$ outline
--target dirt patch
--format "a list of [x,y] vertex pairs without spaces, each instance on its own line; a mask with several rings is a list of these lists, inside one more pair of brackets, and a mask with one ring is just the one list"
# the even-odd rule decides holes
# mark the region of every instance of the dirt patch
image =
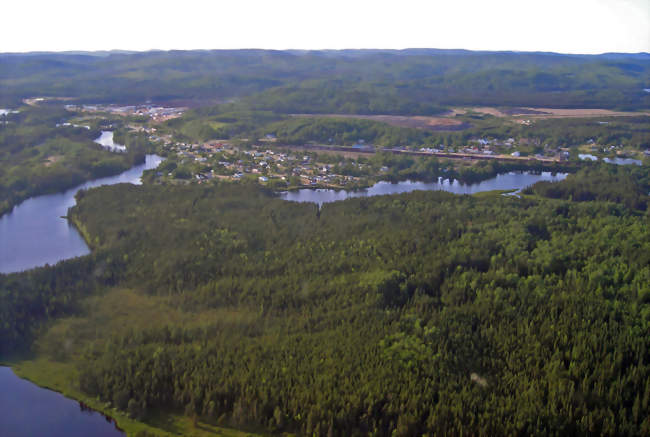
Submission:
[[63,157],[62,155],[53,155],[45,159],[44,165],[45,167],[49,167],[64,158]]
[[472,108],[454,108],[451,114],[456,115],[456,114],[463,115],[470,111],[491,115],[497,117],[519,117],[524,116],[527,118],[582,118],[595,117],[618,116],[629,116],[650,115],[648,112],[629,112],[615,111],[604,109],[572,109],[550,108],[535,108],[531,107],[505,108],[500,109],[493,107],[476,107]]
[[535,111],[542,113],[526,113],[512,114],[516,116],[520,114],[529,116],[531,118],[584,118],[591,117],[624,116],[629,116],[650,115],[648,112],[630,112],[614,111],[603,109],[568,109],[546,108],[523,108],[521,109]]
[[473,107],[471,108],[454,108],[454,115],[458,114],[459,115],[464,115],[471,111],[482,114],[491,115],[497,117],[505,117],[509,115],[494,107]]
[[505,109],[500,112],[502,112],[508,115],[548,115],[549,113],[544,111],[536,110],[528,108],[513,108],[509,109]]
[[471,126],[467,123],[447,116],[443,117],[419,116],[374,115],[338,114],[291,114],[296,117],[325,118],[341,118],[362,119],[386,123],[393,126],[420,129],[435,131],[454,131],[467,129]]

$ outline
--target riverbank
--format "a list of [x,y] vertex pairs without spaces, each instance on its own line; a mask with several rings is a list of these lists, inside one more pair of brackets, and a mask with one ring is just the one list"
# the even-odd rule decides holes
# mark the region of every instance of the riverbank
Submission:
[[145,170],[156,168],[163,159],[156,155],[145,155],[144,162],[114,176],[91,180],[59,193],[29,198],[13,209],[11,214],[0,217],[0,240],[4,241],[0,248],[0,273],[13,273],[49,264],[53,265],[62,260],[88,254],[94,243],[85,236],[83,227],[79,222],[72,227],[71,222],[61,217],[68,215],[68,209],[76,203],[75,195],[80,191],[103,185],[109,185],[123,183],[140,184],[142,175]]
[[124,413],[99,400],[85,395],[76,387],[77,373],[73,364],[64,362],[56,362],[39,356],[28,359],[20,358],[0,361],[0,365],[11,367],[16,375],[46,389],[52,390],[84,404],[88,407],[115,420],[116,424],[128,436],[146,435],[151,436],[163,436],[228,437],[261,437],[263,434],[255,434],[250,432],[221,427],[200,421],[194,424],[191,418],[180,415],[159,412],[150,418],[150,423],[140,422],[129,417]]
[[123,165],[114,166],[100,174],[90,174],[83,175],[79,173],[70,173],[56,183],[49,185],[40,185],[21,191],[12,194],[12,196],[4,200],[0,199],[0,217],[12,212],[14,208],[29,198],[58,193],[66,191],[74,187],[95,179],[115,176],[128,170],[134,166],[140,165],[145,163],[146,156],[143,154],[130,162],[124,161]]

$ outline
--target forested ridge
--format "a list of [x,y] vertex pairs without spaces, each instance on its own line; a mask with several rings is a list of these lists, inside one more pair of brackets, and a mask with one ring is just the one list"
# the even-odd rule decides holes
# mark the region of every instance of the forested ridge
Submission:
[[650,96],[642,90],[649,83],[650,63],[647,54],[579,56],[548,53],[477,52],[449,50],[412,49],[408,50],[304,51],[241,50],[154,51],[137,53],[50,53],[0,54],[0,102],[4,105],[17,105],[22,98],[38,96],[68,97],[78,101],[97,103],[141,104],[145,102],[221,102],[231,99],[244,99],[255,108],[287,113],[306,112],[384,113],[399,114],[433,114],[448,105],[490,105],[556,107],[597,107],[638,109],[650,107]]
[[[590,189],[598,194],[587,202],[570,195],[576,182],[568,179],[546,200],[544,184],[532,188],[537,197],[459,196],[434,191],[348,200],[322,206],[285,202],[255,185],[179,186],[119,185],[84,191],[70,214],[95,250],[92,255],[20,274],[0,275],[1,341],[6,353],[38,336],[51,321],[64,315],[84,315],[82,297],[124,287],[142,296],[159,299],[196,320],[191,323],[150,321],[113,331],[99,326],[83,334],[70,331],[66,340],[80,345],[77,351],[56,350],[54,359],[72,361],[79,367],[79,387],[144,421],[155,411],[179,411],[202,420],[239,426],[256,425],[272,432],[286,431],[304,435],[650,435],[650,250],[647,207],[611,195],[596,176]],[[647,166],[613,175],[643,188],[647,182]],[[585,186],[594,174],[586,170],[574,176]],[[205,317],[205,310],[222,311],[223,317]]]

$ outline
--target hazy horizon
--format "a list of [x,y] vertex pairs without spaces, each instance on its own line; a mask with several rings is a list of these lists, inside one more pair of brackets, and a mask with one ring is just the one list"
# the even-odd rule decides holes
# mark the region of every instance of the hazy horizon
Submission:
[[626,52],[617,51],[619,52],[577,53],[537,50],[512,50],[506,49],[484,50],[480,50],[461,48],[417,47],[409,47],[400,49],[384,48],[377,47],[361,48],[352,47],[332,49],[328,48],[308,49],[293,48],[279,49],[272,49],[257,47],[242,47],[238,48],[199,48],[165,49],[153,48],[149,49],[135,50],[121,48],[90,50],[77,49],[55,50],[38,50],[18,52],[14,51],[0,52],[0,54],[20,55],[41,54],[66,54],[89,53],[137,53],[187,51],[266,51],[289,52],[332,52],[355,51],[395,51],[399,52],[415,50],[452,51],[460,51],[482,53],[511,53],[534,54],[550,54],[572,56],[598,56],[611,54],[632,55],[650,55],[650,51]]
[[3,8],[5,37],[0,40],[0,53],[88,51],[217,50],[257,48],[267,50],[401,49],[427,47],[481,51],[545,52],[568,54],[650,53],[650,3],[645,0],[577,0],[570,2],[555,0],[540,3],[506,0],[488,2],[464,0],[449,4],[404,0],[398,3],[385,0],[352,2],[341,0],[333,0],[326,3],[283,0],[272,2],[249,0],[208,4],[195,0],[187,0],[183,3],[115,0],[110,6],[89,4],[80,0],[52,2],[27,0],[8,4]]

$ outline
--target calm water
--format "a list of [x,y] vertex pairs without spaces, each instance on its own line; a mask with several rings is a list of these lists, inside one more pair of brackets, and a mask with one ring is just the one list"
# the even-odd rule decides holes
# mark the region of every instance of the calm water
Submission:
[[[621,158],[617,157],[613,158],[609,158],[605,157],[607,158],[603,158],[603,161],[610,164],[623,165],[642,165],[642,161],[637,159],[627,158]],[[582,160],[598,161],[599,159],[598,157],[591,154],[579,154],[579,158]]]
[[417,190],[444,191],[460,194],[472,194],[485,191],[499,190],[522,189],[540,181],[560,181],[566,177],[567,173],[556,173],[544,172],[537,174],[526,172],[511,172],[498,175],[494,178],[473,184],[464,184],[456,180],[452,181],[440,179],[436,182],[423,182],[405,181],[396,183],[384,182],[378,182],[374,185],[366,189],[353,191],[325,189],[304,189],[281,193],[280,197],[286,200],[301,202],[311,202],[320,204],[338,201],[350,198],[403,193]]
[[126,152],[126,146],[115,143],[113,138],[115,134],[111,131],[101,131],[101,135],[96,139],[95,138],[94,142],[111,151],[116,152]]
[[156,168],[163,158],[157,155],[147,155],[145,163],[134,167],[118,175],[90,181],[61,193],[30,198],[15,207],[11,212],[0,217],[0,273],[16,272],[47,264],[52,264],[65,259],[88,254],[89,249],[76,229],[65,219],[60,217],[66,215],[68,209],[75,204],[74,194],[80,189],[120,183],[141,184],[140,179],[144,170]]
[[112,419],[108,418],[100,413],[85,408],[79,402],[67,398],[56,392],[42,388],[30,382],[17,377],[8,367],[0,367],[0,431],[0,435],[4,437],[34,437],[38,436],[61,437],[123,437],[124,433],[117,429]]

